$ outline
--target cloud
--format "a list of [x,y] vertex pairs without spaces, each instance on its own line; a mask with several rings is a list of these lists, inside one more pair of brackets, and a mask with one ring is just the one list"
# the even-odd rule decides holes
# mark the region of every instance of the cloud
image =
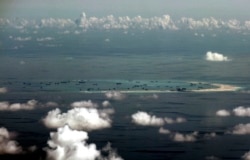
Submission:
[[125,94],[122,93],[118,91],[109,91],[105,93],[106,98],[116,100],[122,100],[126,98]]
[[249,117],[250,115],[250,107],[246,108],[242,106],[240,106],[234,109],[233,110],[234,115],[242,117]]
[[176,119],[172,119],[172,118],[165,117],[164,119],[167,124],[181,123],[187,122],[186,121],[186,119],[181,117],[177,117]]
[[90,100],[86,101],[82,101],[74,102],[71,104],[71,107],[86,108],[97,108],[98,106],[98,104],[94,103]]
[[111,106],[110,102],[106,100],[102,102],[102,106],[105,107]]
[[[81,160],[79,159],[86,160],[122,160],[122,159],[112,147],[111,149],[111,144],[109,143],[101,150],[97,150],[97,148],[95,144],[89,144],[85,141],[87,141],[89,137],[87,132],[83,131],[72,130],[68,125],[63,126],[65,127],[59,128],[58,127],[57,132],[51,132],[50,134],[50,138],[51,138],[48,142],[49,147],[44,149],[46,150],[47,155],[47,159],[52,160],[70,160],[68,159],[77,160]],[[104,152],[106,156],[102,155]]]
[[226,109],[220,110],[219,109],[216,113],[217,116],[229,116],[231,115],[231,111],[232,112],[232,113],[234,116],[245,117],[250,117],[250,107],[239,106],[239,107],[234,108],[232,111],[224,110]]
[[161,126],[165,124],[164,120],[163,118],[159,118],[153,115],[154,116],[152,116],[145,112],[139,111],[138,112],[134,114],[130,117],[132,117],[132,122],[139,125],[148,126]]
[[111,127],[112,122],[110,118],[110,115],[114,113],[113,109],[102,110],[98,110],[94,108],[74,108],[70,110],[69,110],[65,113],[61,113],[61,109],[56,108],[56,109],[49,112],[48,112],[47,116],[43,119],[43,122],[47,127],[52,128],[56,128],[61,127],[67,124],[68,126],[69,124],[70,128],[75,129],[89,131]]
[[17,103],[9,104],[9,102],[0,102],[0,111],[11,111],[26,110],[33,110],[38,103],[38,101],[34,100],[31,100],[27,101],[27,103]]
[[248,124],[239,124],[233,127],[232,131],[231,131],[228,133],[239,135],[245,135],[250,134],[250,123],[246,123]]
[[163,30],[173,30],[173,31],[182,29],[185,30],[187,29],[192,30],[206,30],[213,31],[222,30],[229,31],[227,30],[238,31],[246,31],[250,30],[250,20],[242,21],[235,19],[223,20],[212,17],[207,17],[199,19],[195,19],[191,17],[183,17],[179,19],[173,20],[171,16],[167,14],[161,16],[147,17],[135,16],[137,17],[122,16],[118,16],[110,15],[102,17],[89,17],[83,12],[77,20],[65,18],[43,18],[39,20],[21,19],[16,19],[0,18],[0,25],[7,27],[11,27],[18,30],[23,31],[28,28],[40,29],[46,28],[67,29],[66,31],[73,29],[68,32],[64,33],[74,33],[74,29],[81,29],[82,31],[93,30],[126,30],[131,29],[154,30],[160,29]]
[[218,110],[216,113],[217,116],[222,116],[223,117],[230,116],[230,114],[231,116],[230,111],[226,110],[222,109],[224,110]]
[[121,158],[118,154],[116,150],[111,147],[111,143],[109,141],[106,146],[102,148],[102,152],[104,152],[107,157],[102,156],[100,159],[101,160],[123,160],[123,158]]
[[18,154],[23,152],[22,146],[21,148],[16,141],[12,140],[11,140],[15,134],[11,132],[9,132],[6,128],[2,127],[0,129],[0,154]]
[[159,133],[164,134],[171,134],[171,131],[162,127],[159,129]]
[[163,126],[164,124],[168,124],[181,123],[186,122],[186,119],[181,117],[177,117],[176,119],[168,118],[169,117],[161,118],[154,116],[156,115],[151,115],[146,112],[140,111],[138,111],[138,112],[134,114],[130,117],[132,117],[132,122],[139,125],[148,126]]
[[53,160],[57,160],[76,159],[74,160],[80,159],[93,160],[98,159],[96,158],[100,156],[100,151],[97,150],[95,144],[87,144],[86,141],[88,139],[88,135],[87,132],[81,131],[71,130],[66,124],[63,128],[59,128],[58,127],[57,132],[54,132],[50,133],[50,138],[52,139],[48,141],[49,148],[46,149],[47,155],[47,159]]
[[209,50],[206,54],[206,60],[209,61],[218,61],[216,62],[223,61],[229,61],[228,57],[227,57],[222,54],[214,52],[214,53],[210,51]]
[[184,134],[176,132],[177,133],[174,133],[171,137],[173,141],[180,142],[192,142],[196,141],[197,135],[198,137],[198,132],[194,132],[189,134]]
[[59,105],[55,102],[48,102],[45,104],[40,103],[36,100],[32,99],[33,100],[30,100],[25,103],[16,103],[10,104],[10,103],[6,101],[0,102],[0,111],[11,111],[28,110],[32,110],[36,108],[47,107],[56,107]]
[[242,157],[242,159],[246,160],[250,160],[250,151],[248,152],[246,152]]
[[9,90],[5,87],[1,87],[0,90],[0,94],[7,93],[8,91]]
[[[168,137],[174,141],[179,142],[192,142],[196,141],[199,135],[200,134],[196,131],[189,134],[184,134],[177,132],[173,132],[169,130],[162,127],[157,131],[161,134],[164,134],[170,136]],[[204,134],[204,137],[202,138],[209,139],[214,138],[216,137],[216,133],[214,132],[210,133],[208,133]]]

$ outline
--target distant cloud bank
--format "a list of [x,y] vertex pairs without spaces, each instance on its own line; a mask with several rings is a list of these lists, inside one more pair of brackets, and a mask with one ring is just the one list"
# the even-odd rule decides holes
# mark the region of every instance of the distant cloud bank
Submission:
[[[43,28],[79,28],[83,30],[94,29],[108,30],[113,29],[120,29],[124,30],[133,29],[143,29],[150,30],[154,29],[173,30],[189,29],[190,30],[198,30],[203,29],[208,30],[225,29],[229,29],[238,31],[243,30],[250,30],[250,20],[242,21],[235,19],[223,20],[212,17],[208,18],[196,19],[188,17],[183,17],[177,20],[173,20],[170,15],[166,14],[166,15],[151,17],[147,18],[139,16],[131,17],[127,16],[119,17],[121,16],[115,17],[114,15],[110,15],[103,17],[87,17],[86,13],[83,12],[78,19],[50,18],[43,18],[39,20],[21,19],[22,18],[8,19],[0,18],[0,25],[2,26],[6,25],[21,30],[27,28],[32,28],[36,29]],[[21,41],[25,41],[32,39],[29,37],[24,38],[18,37],[14,40]],[[46,37],[42,38],[38,38],[37,41],[47,41],[53,39],[50,37]],[[68,30],[64,33],[71,33]]]

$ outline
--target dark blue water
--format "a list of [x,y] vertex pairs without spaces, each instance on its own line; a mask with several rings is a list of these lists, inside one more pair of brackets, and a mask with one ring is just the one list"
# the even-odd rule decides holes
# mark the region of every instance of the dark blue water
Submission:
[[[35,35],[6,29],[1,38],[0,71],[0,87],[6,87],[8,92],[0,95],[0,101],[7,101],[11,103],[25,103],[29,100],[34,99],[43,104],[52,101],[59,104],[58,108],[65,112],[70,109],[70,104],[76,101],[89,100],[100,104],[107,99],[101,91],[114,90],[144,90],[144,93],[126,93],[126,98],[120,101],[110,100],[115,112],[112,117],[112,127],[106,129],[89,132],[89,143],[95,143],[100,150],[109,141],[124,160],[136,160],[140,159],[147,160],[200,160],[215,157],[222,159],[240,159],[243,154],[249,151],[250,144],[249,135],[234,135],[225,133],[237,124],[249,122],[249,118],[232,116],[226,117],[219,117],[215,114],[217,110],[224,109],[231,110],[239,106],[249,107],[250,103],[248,90],[250,77],[249,67],[250,63],[249,54],[249,37],[236,33],[218,32],[216,37],[211,36],[214,31],[205,31],[206,37],[196,37],[193,33],[181,31],[148,31],[144,32],[133,30],[126,34],[122,31],[100,31],[96,32],[92,31],[84,32],[79,35],[75,34],[63,35],[53,30],[44,30]],[[31,153],[16,155],[0,155],[0,159],[19,159],[23,157],[27,159],[45,159],[46,154],[43,148],[47,146],[50,132],[56,130],[46,128],[41,120],[53,108],[38,108],[28,111],[24,110],[16,111],[0,111],[0,125],[18,133],[16,140],[22,147],[26,148],[33,145],[37,145],[37,150]],[[175,142],[167,135],[158,133],[160,127],[140,126],[132,123],[131,115],[138,111],[144,111],[160,117],[184,117],[188,122],[177,124],[165,124],[163,127],[172,131],[187,134],[197,130],[198,134],[196,142]],[[191,90],[200,86],[190,86],[190,82],[201,82],[200,87],[211,88],[212,83],[232,84],[243,88],[239,91],[225,92],[180,92],[156,93],[159,99],[143,98],[154,95],[147,90],[171,90],[176,91],[177,86]],[[210,62],[205,60],[205,53],[210,50],[221,53],[229,57],[232,61],[222,62]],[[32,36],[33,40],[21,42],[10,39],[10,35],[17,36]],[[54,40],[47,42],[36,42],[37,37],[53,36]],[[216,133],[216,138],[205,138],[205,134]],[[82,91],[98,91],[88,93]]]

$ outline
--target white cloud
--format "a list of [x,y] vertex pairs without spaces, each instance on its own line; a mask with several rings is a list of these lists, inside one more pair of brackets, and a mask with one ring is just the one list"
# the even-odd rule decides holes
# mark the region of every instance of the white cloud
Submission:
[[177,132],[175,133],[171,136],[171,137],[173,141],[180,142],[192,142],[196,141],[197,135],[198,137],[198,132],[194,132],[189,134],[182,134]]
[[102,102],[102,106],[105,107],[111,106],[110,102],[106,100]]
[[250,151],[248,152],[246,152],[242,157],[242,159],[246,160],[250,160]]
[[100,151],[97,150],[95,144],[87,144],[86,141],[88,139],[88,135],[87,132],[81,131],[71,130],[67,125],[62,128],[58,128],[56,133],[54,132],[50,133],[51,140],[48,141],[49,148],[46,149],[47,155],[47,159],[56,160],[64,160],[68,159],[77,160],[84,159],[89,160],[93,160],[98,159],[96,158],[100,156]]
[[131,116],[132,118],[132,122],[134,122],[136,124],[146,126],[161,126],[165,124],[163,123],[165,123],[163,118],[159,118],[153,115],[154,116],[152,116],[145,112],[139,111]]
[[125,94],[122,93],[118,91],[109,91],[105,93],[106,98],[111,99],[118,100],[122,100],[126,98]]
[[203,136],[207,139],[215,138],[217,136],[215,132],[210,132],[212,133],[207,133]]
[[167,124],[179,123],[183,123],[186,122],[186,119],[181,117],[177,117],[176,119],[172,119],[172,118],[165,117],[164,119]]
[[9,90],[5,87],[1,87],[0,90],[0,94],[7,93],[8,91]]
[[246,108],[242,106],[240,106],[238,107],[234,109],[233,108],[233,112],[236,116],[245,117],[247,116],[248,118],[250,115],[250,107]]
[[117,154],[116,150],[111,147],[111,143],[107,143],[107,144],[106,146],[102,148],[102,152],[104,152],[107,157],[102,156],[100,159],[101,160],[123,160],[123,158],[122,158]]
[[98,104],[94,103],[90,100],[86,101],[81,101],[73,102],[71,105],[71,107],[74,107],[83,108],[81,107],[86,108],[97,108],[98,106]]
[[30,100],[25,103],[16,103],[10,104],[10,103],[6,101],[0,102],[0,111],[11,111],[28,110],[32,110],[36,108],[40,108],[45,106],[46,107],[56,107],[59,105],[55,102],[48,102],[45,104],[40,103],[37,101],[33,99],[31,100]]
[[233,127],[232,131],[228,133],[239,135],[243,135],[250,134],[250,123],[246,123],[248,124],[239,124]]
[[228,57],[227,57],[222,54],[214,52],[214,53],[210,51],[209,50],[206,54],[206,60],[209,61],[218,61],[216,62],[223,61],[229,61]]
[[[122,158],[117,154],[115,150],[111,148],[111,144],[109,143],[101,150],[97,150],[97,148],[95,144],[89,144],[86,142],[88,139],[88,133],[84,131],[79,131],[70,129],[69,126],[65,125],[64,127],[60,128],[57,129],[57,132],[54,132],[50,133],[50,138],[51,138],[48,142],[49,148],[46,148],[45,150],[47,154],[47,159],[52,160],[98,160],[122,160]],[[105,152],[106,157],[102,155],[102,152]]]
[[218,110],[216,113],[217,116],[222,116],[223,117],[230,116],[230,114],[231,116],[230,111],[226,110],[222,109],[224,110]]
[[78,28],[85,31],[89,29],[109,30],[113,29],[116,30],[120,29],[121,30],[135,29],[152,30],[160,29],[165,30],[177,30],[181,29],[186,30],[186,29],[195,30],[210,30],[208,31],[217,30],[227,30],[229,29],[235,31],[250,30],[250,24],[249,20],[244,21],[240,21],[236,19],[223,20],[212,17],[207,18],[195,19],[191,17],[182,17],[181,19],[173,20],[170,15],[164,15],[160,16],[148,17],[149,18],[138,16],[134,17],[124,16],[122,17],[118,16],[110,15],[103,17],[89,17],[83,12],[80,17],[75,20],[74,19],[60,18],[43,18],[40,20],[17,19],[13,19],[1,18],[0,23],[4,26],[10,26],[21,31],[25,31],[26,28],[33,28],[37,30],[43,28],[56,28],[60,29],[64,28],[73,30],[64,33],[74,33],[74,30]]
[[28,101],[26,102],[28,103],[17,103],[9,104],[9,102],[0,102],[0,111],[11,111],[26,110],[33,110],[38,103],[36,100],[30,100]]
[[47,115],[43,120],[43,121],[45,125],[46,126],[50,128],[56,128],[61,127],[67,124],[73,129],[76,129],[88,131],[106,128],[111,127],[112,122],[110,118],[110,114],[112,114],[115,112],[111,109],[107,110],[98,110],[94,108],[74,108],[70,110],[69,110],[65,113],[61,113],[61,110],[57,108],[57,109],[50,111]]
[[175,119],[170,118],[166,117],[162,118],[154,116],[156,115],[151,115],[146,112],[140,111],[138,111],[138,112],[134,114],[130,117],[132,117],[132,122],[134,122],[136,124],[146,126],[161,126],[165,124],[167,124],[182,123],[186,122],[186,119],[181,117],[178,117]]
[[159,133],[164,134],[171,134],[171,131],[162,127],[159,129]]
[[[170,136],[168,137],[174,141],[179,142],[192,142],[196,141],[199,135],[200,134],[196,131],[189,134],[184,134],[177,132],[173,132],[169,130],[162,127],[157,131],[161,134],[164,134]],[[208,133],[204,134],[204,139],[208,139],[215,138],[217,136],[215,132],[210,132],[212,133]]]
[[10,139],[14,138],[13,137],[14,133],[9,132],[6,128],[2,127],[0,129],[0,154],[18,154],[23,152],[22,146],[21,148],[16,141]]
[[250,107],[248,107],[240,106],[235,108],[231,111],[225,110],[226,109],[220,110],[219,109],[216,113],[217,116],[230,116],[232,111],[233,115],[241,117],[250,117]]

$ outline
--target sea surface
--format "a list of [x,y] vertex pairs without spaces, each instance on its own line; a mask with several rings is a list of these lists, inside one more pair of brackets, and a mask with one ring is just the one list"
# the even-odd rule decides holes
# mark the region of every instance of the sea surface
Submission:
[[[132,30],[127,32],[119,31],[89,31],[78,34],[63,34],[59,31],[49,30],[34,34],[30,33],[22,33],[8,29],[2,29],[0,55],[0,87],[7,88],[8,92],[0,94],[0,102],[6,101],[10,103],[24,103],[33,99],[42,104],[49,102],[55,102],[63,113],[70,109],[73,102],[87,100],[97,103],[100,107],[103,101],[108,100],[115,112],[112,116],[112,127],[88,132],[89,136],[88,143],[94,143],[99,150],[109,142],[123,160],[197,160],[210,159],[237,160],[250,150],[250,139],[249,134],[237,135],[230,133],[235,125],[249,123],[249,117],[230,116],[224,117],[216,115],[217,111],[223,109],[230,111],[240,106],[249,107],[250,74],[249,70],[250,64],[250,37],[236,32],[198,31],[206,36],[195,36],[193,31],[166,31],[158,30],[148,31]],[[46,107],[39,107],[32,110],[0,111],[0,126],[17,133],[15,140],[24,148],[36,145],[37,151],[14,155],[4,154],[0,155],[0,159],[46,159],[44,148],[48,146],[47,142],[50,138],[50,133],[57,130],[48,128],[42,123],[42,118],[46,117],[47,113],[56,108]],[[131,115],[139,111],[143,111],[158,117],[168,117],[173,118],[182,117],[187,120],[183,123],[165,124],[161,126],[141,126],[133,123]],[[174,141],[170,135],[159,133],[160,127],[183,134],[190,134],[198,131],[194,141],[182,142]],[[191,92],[196,89],[213,88],[213,83],[226,84],[241,87],[237,90],[221,92]],[[226,56],[231,60],[220,62],[206,61],[206,55],[208,51],[217,52]],[[124,99],[109,99],[104,94],[109,91],[126,91]],[[32,37],[31,41],[16,41],[8,36]],[[54,40],[37,42],[35,38],[52,36]],[[210,137],[211,133],[217,136]],[[167,91],[165,92],[153,92],[155,91]]]

